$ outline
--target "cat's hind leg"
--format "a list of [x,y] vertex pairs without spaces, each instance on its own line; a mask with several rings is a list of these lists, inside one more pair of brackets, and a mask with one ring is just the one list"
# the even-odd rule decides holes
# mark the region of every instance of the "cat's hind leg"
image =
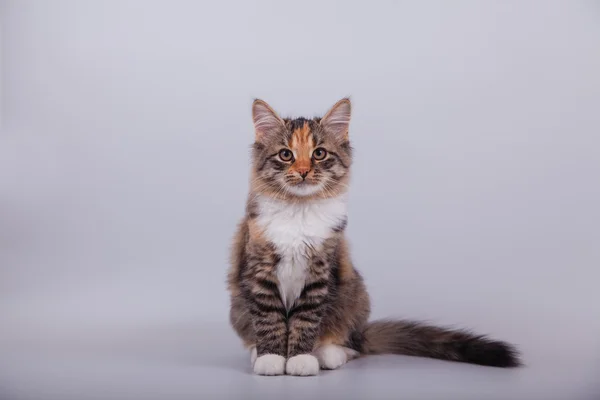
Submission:
[[318,360],[321,369],[337,369],[352,359],[357,357],[359,353],[352,349],[340,345],[332,344],[326,344],[316,349],[314,353]]

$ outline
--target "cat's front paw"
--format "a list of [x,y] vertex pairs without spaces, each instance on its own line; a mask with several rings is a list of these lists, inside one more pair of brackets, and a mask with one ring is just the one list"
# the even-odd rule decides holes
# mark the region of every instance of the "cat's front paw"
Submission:
[[285,357],[279,355],[273,354],[266,354],[257,357],[254,363],[254,373],[260,375],[280,375],[284,374],[285,369],[286,361]]
[[319,371],[319,363],[316,357],[310,354],[302,354],[291,357],[287,362],[286,367],[286,372],[288,375],[303,376],[310,376],[317,375]]

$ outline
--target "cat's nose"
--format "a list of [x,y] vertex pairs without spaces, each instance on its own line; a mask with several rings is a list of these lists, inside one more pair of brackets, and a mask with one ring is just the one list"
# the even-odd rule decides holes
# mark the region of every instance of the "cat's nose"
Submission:
[[305,179],[309,172],[308,168],[307,170],[302,170],[298,171],[303,180],[305,180]]

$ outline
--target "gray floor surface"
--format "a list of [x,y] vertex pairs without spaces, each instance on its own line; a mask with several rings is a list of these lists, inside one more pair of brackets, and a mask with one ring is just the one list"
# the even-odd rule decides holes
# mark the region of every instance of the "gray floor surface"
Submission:
[[597,358],[578,359],[558,354],[554,357],[532,354],[525,349],[526,366],[518,369],[507,370],[401,356],[370,356],[353,361],[336,371],[322,371],[318,377],[261,377],[252,375],[248,356],[226,323],[202,323],[187,322],[141,327],[125,330],[79,332],[70,336],[64,333],[34,338],[6,328],[0,344],[0,390],[3,400],[36,400],[191,399],[420,399],[577,400],[600,399],[597,375],[598,367]]

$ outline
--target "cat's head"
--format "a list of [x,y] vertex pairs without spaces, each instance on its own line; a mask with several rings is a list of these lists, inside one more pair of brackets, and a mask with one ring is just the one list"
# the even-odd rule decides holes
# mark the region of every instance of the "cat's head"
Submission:
[[305,199],[334,197],[346,191],[348,185],[350,164],[352,160],[348,132],[351,113],[351,104],[349,99],[345,98],[336,103],[322,118],[307,119],[303,118],[290,119],[281,117],[263,100],[255,100],[252,107],[252,114],[255,130],[255,140],[253,151],[252,192],[283,199]]

